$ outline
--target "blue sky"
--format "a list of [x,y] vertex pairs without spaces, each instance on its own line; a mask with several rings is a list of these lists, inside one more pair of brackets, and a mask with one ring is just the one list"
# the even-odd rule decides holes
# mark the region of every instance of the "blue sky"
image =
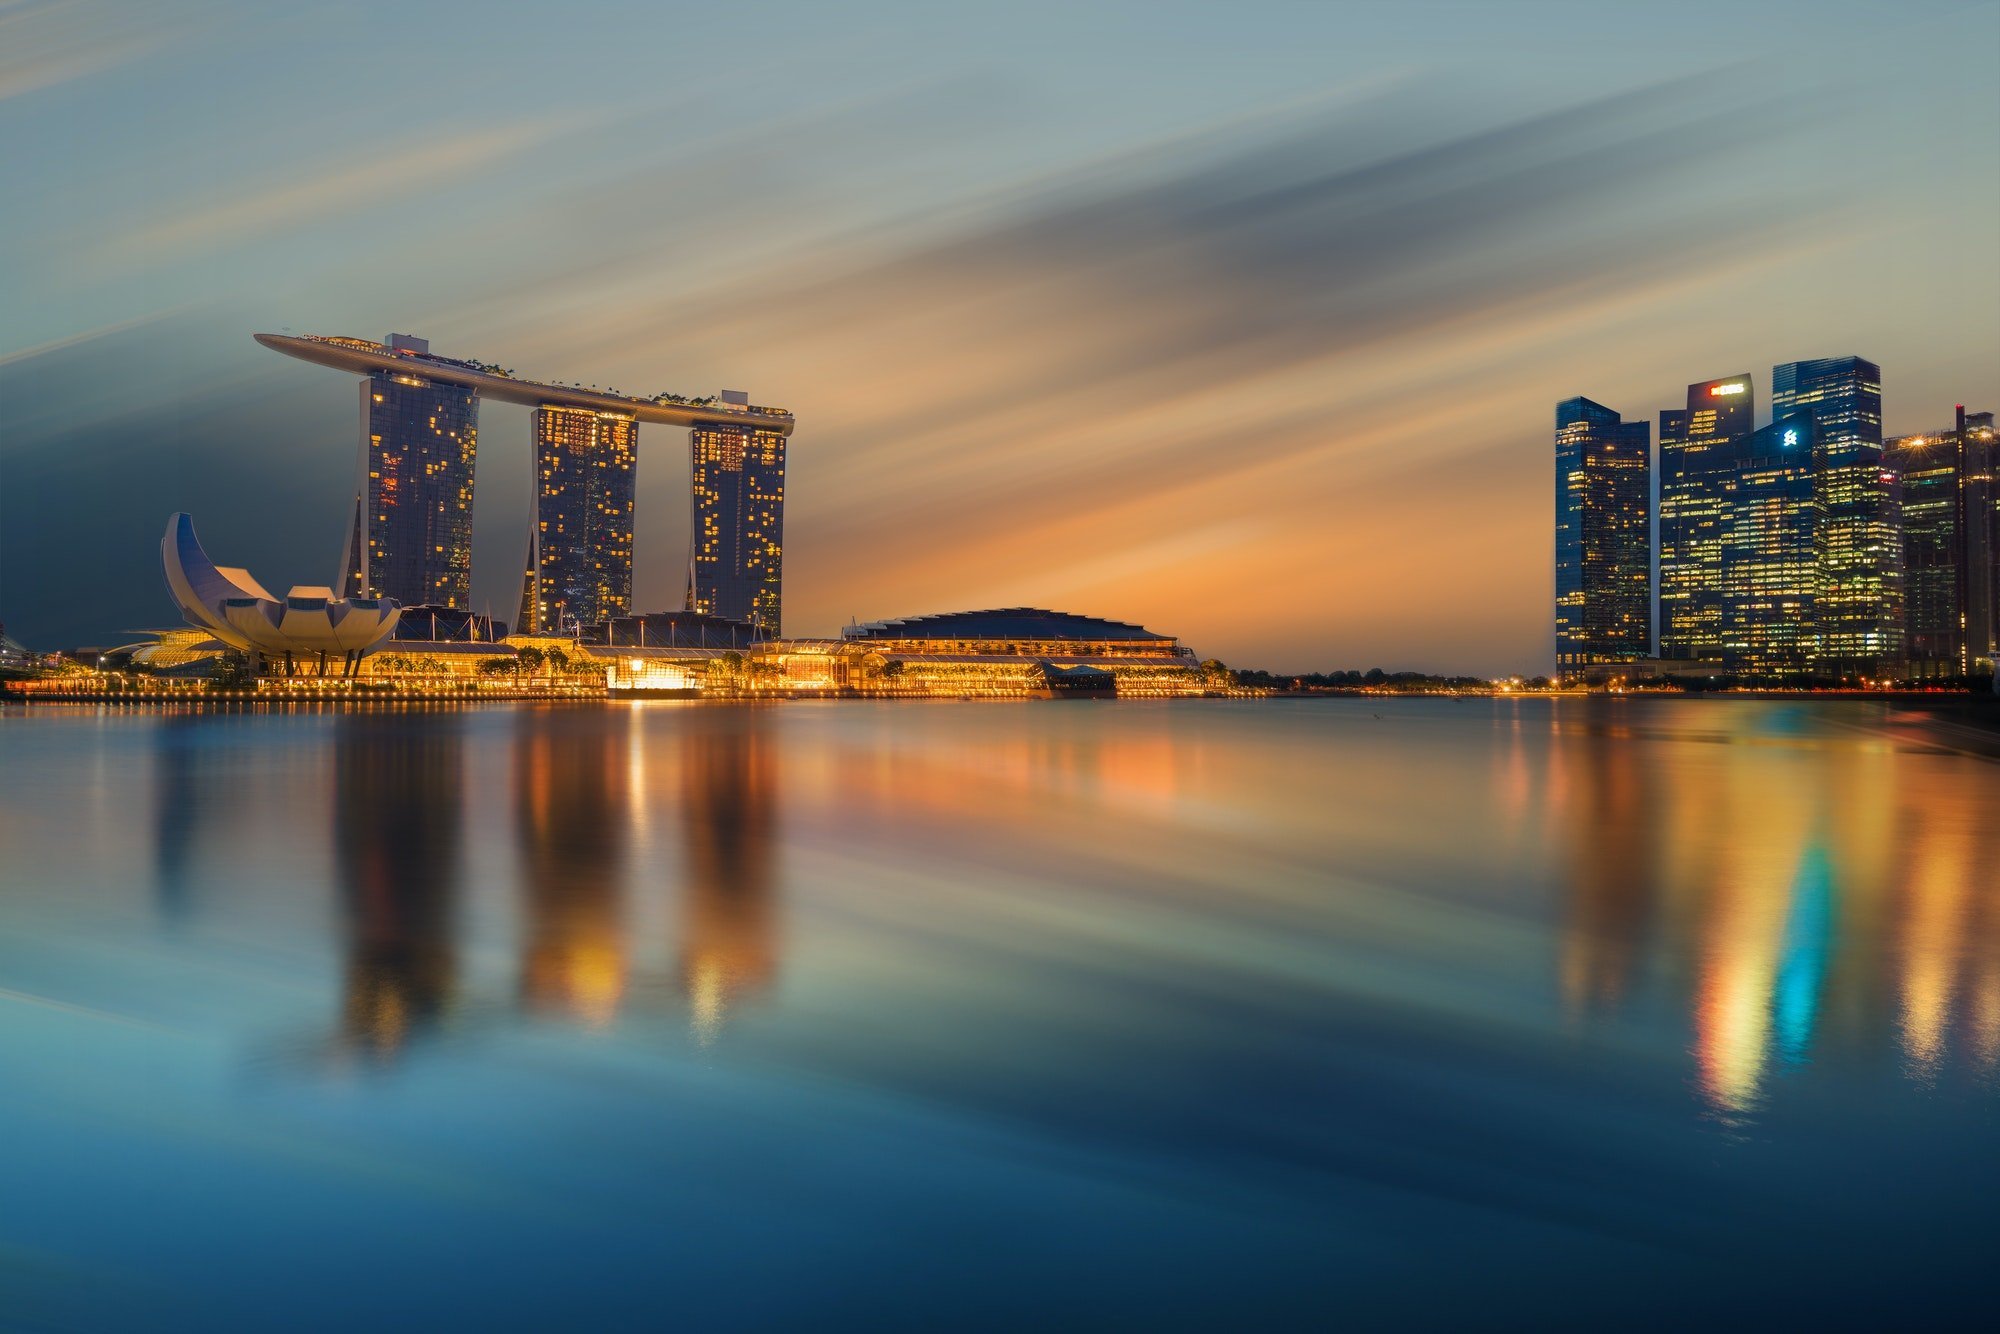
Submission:
[[[2000,99],[1988,68],[2000,34],[1995,4],[648,5],[106,3],[0,3],[0,412],[0,619],[30,644],[94,641],[170,619],[153,554],[168,510],[192,509],[215,556],[278,585],[330,577],[355,445],[352,385],[254,347],[252,330],[427,334],[440,350],[628,391],[743,389],[798,411],[788,515],[787,629],[831,634],[843,620],[1026,601],[1143,620],[1241,665],[1541,669],[1548,651],[1549,408],[1573,392],[1649,417],[1693,380],[1751,369],[1764,400],[1773,361],[1857,352],[1883,362],[1891,430],[1941,426],[1955,403],[2000,407]],[[526,414],[489,404],[482,418],[474,597],[506,607],[527,515]],[[638,602],[672,606],[686,543],[684,443],[663,432],[642,441]]]

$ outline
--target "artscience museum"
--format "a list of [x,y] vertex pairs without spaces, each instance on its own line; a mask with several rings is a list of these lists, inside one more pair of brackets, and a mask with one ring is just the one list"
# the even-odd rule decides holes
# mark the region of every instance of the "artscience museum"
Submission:
[[162,541],[162,561],[168,587],[188,623],[211,634],[223,644],[253,654],[288,676],[311,663],[322,677],[337,659],[341,675],[356,676],[362,659],[382,646],[391,637],[401,613],[397,603],[389,599],[338,598],[325,586],[295,586],[282,598],[273,596],[244,569],[215,566],[199,543],[190,514],[172,515]]

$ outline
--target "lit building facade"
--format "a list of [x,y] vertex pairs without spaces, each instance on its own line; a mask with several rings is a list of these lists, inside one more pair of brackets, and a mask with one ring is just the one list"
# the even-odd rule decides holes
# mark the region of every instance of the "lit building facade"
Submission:
[[1896,473],[1882,466],[1881,372],[1876,364],[1856,356],[1782,363],[1773,368],[1772,396],[1774,417],[1806,412],[1816,420],[1817,605],[1820,670],[1831,676],[1879,676],[1895,670],[1903,654],[1903,588],[1897,508],[1899,497]]
[[838,643],[776,642],[764,650],[787,678],[798,674],[801,667],[827,673],[831,684],[898,693],[956,696],[1039,696],[1097,692],[1139,696],[1199,694],[1214,688],[1194,653],[1176,639],[1133,624],[1037,608],[1011,608],[924,616],[847,627]]
[[1955,434],[1963,464],[1962,508],[1966,527],[1966,551],[1962,569],[1961,596],[1965,607],[1967,647],[1964,666],[1968,673],[2000,662],[2000,485],[1996,485],[1995,472],[2000,465],[2000,439],[1996,439],[1995,415],[1991,412],[1968,414],[1962,405],[1957,406]]
[[522,634],[555,631],[572,624],[587,624],[629,612],[631,602],[637,434],[637,422],[629,415],[564,405],[543,405],[532,414],[537,486],[529,575],[532,587],[524,596]]
[[769,637],[781,633],[783,532],[786,437],[777,431],[733,426],[698,426],[691,431],[692,529],[686,608],[690,611],[749,623]]
[[[470,606],[471,540],[479,397],[468,388],[423,376],[414,361],[409,369],[373,370],[361,382],[362,424],[360,478],[348,539],[344,545],[340,589],[349,598],[389,598],[406,605]],[[391,346],[428,349],[423,340],[391,335]]]
[[1636,660],[1650,655],[1652,644],[1651,448],[1648,423],[1623,421],[1617,412],[1581,396],[1557,405],[1555,435],[1556,477],[1555,620],[1557,674],[1570,676],[1589,664]]
[[1995,631],[1995,503],[1992,413],[1967,415],[1960,406],[1953,429],[1889,440],[1883,452],[1884,466],[1898,475],[1905,625],[1905,670],[1914,677],[1927,678],[1963,676],[1992,663]]
[[1730,483],[1754,424],[1754,391],[1750,375],[1744,374],[1688,385],[1686,410],[1662,412],[1660,424],[1659,577],[1659,651],[1663,658],[1719,661],[1724,655],[1722,553]]
[[1813,673],[1818,655],[1817,611],[1818,572],[1814,458],[1817,429],[1810,414],[1798,413],[1778,420],[1745,438],[1738,464],[1716,475],[1726,478],[1719,560],[1723,662],[1728,671],[1753,679],[1795,679]]

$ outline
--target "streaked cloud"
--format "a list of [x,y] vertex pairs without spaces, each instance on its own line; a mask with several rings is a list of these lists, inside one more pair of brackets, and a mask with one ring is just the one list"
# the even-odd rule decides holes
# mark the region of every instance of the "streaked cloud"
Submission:
[[[1718,79],[1677,82],[1483,126],[1419,89],[1397,88],[1330,112],[1278,118],[1124,157],[986,202],[931,242],[873,256],[813,250],[692,299],[593,303],[586,321],[532,315],[533,337],[586,364],[717,365],[801,412],[789,546],[798,574],[787,607],[814,631],[843,618],[936,610],[972,601],[1053,601],[1152,621],[1236,651],[1466,661],[1461,636],[1481,639],[1494,667],[1535,653],[1544,611],[1545,468],[1508,461],[1510,450],[1533,448],[1579,342],[1699,296],[1780,277],[1858,232],[1858,218],[1810,180],[1719,198],[1699,188],[1705,176],[1790,145],[1808,109]],[[671,545],[641,536],[645,570],[672,570]],[[1466,606],[1466,572],[1503,582],[1497,595]],[[672,595],[657,574],[641,598]]]
[[0,368],[82,348],[92,342],[147,328],[182,312],[168,310],[149,313],[30,346],[0,353]]
[[299,167],[279,179],[256,182],[237,194],[147,221],[113,239],[106,248],[107,258],[134,263],[155,262],[200,249],[215,249],[252,239],[264,240],[304,226],[343,219],[403,197],[462,180],[600,121],[601,117],[563,111],[495,127],[448,132],[431,129],[413,130],[406,141],[356,152],[338,161]]
[[165,40],[167,28],[159,15],[135,14],[95,0],[17,0],[0,4],[0,102],[121,66],[154,50]]

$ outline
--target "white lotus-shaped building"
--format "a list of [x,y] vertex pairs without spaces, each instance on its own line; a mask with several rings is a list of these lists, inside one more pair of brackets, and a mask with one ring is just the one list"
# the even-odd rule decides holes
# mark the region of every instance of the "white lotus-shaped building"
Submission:
[[242,568],[217,567],[201,548],[188,513],[171,516],[162,543],[162,560],[168,586],[189,624],[208,631],[225,644],[284,662],[289,670],[299,658],[316,657],[322,674],[333,655],[340,655],[345,674],[355,673],[362,658],[378,649],[392,634],[401,610],[391,599],[341,599],[328,587],[295,586],[281,599],[273,596]]

